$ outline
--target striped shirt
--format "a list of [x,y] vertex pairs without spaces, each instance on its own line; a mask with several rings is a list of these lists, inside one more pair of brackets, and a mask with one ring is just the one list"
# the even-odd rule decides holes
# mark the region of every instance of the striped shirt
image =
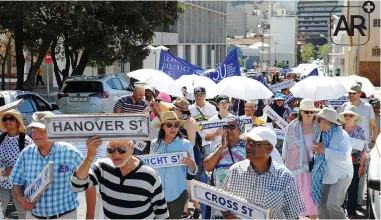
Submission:
[[143,112],[147,106],[145,102],[146,101],[140,100],[136,101],[135,104],[131,98],[131,95],[127,95],[119,98],[114,107],[115,108],[121,109],[121,113],[143,113]]
[[38,147],[34,144],[28,146],[22,151],[10,175],[9,180],[13,185],[24,186],[26,187],[31,184],[49,162],[49,161],[53,161],[53,180],[45,192],[40,196],[31,212],[32,215],[47,217],[63,213],[75,209],[79,206],[79,202],[77,198],[77,193],[73,192],[71,188],[71,177],[73,173],[80,165],[83,160],[83,156],[75,146],[65,142],[55,142],[51,149],[50,153],[44,157],[40,154]]
[[99,185],[100,192],[102,199],[102,204],[105,217],[109,219],[164,219],[169,217],[169,213],[167,208],[167,204],[162,189],[160,178],[157,172],[152,168],[140,161],[139,166],[123,177],[119,168],[114,167],[113,162],[108,158],[104,158],[96,161],[90,169],[88,178],[84,180],[80,180],[73,174],[72,181],[72,189],[77,192],[85,190],[95,185]]

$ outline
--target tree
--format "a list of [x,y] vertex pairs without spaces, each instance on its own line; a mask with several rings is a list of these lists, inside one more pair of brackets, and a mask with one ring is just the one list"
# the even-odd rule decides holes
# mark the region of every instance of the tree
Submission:
[[319,47],[319,58],[322,59],[326,59],[328,57],[330,50],[330,45],[328,44],[324,44],[324,45]]
[[314,58],[314,49],[315,49],[313,44],[311,43],[310,43],[306,44],[306,45],[302,47],[302,59],[303,63],[307,63],[313,56]]
[[0,41],[0,62],[2,69],[1,68],[2,74],[2,80],[1,89],[4,90],[5,90],[5,68],[6,62],[11,51],[13,41],[12,36],[10,32],[6,32],[2,35],[4,36]]
[[238,58],[240,68],[241,67],[245,66],[244,65],[244,63],[242,59],[243,58]]

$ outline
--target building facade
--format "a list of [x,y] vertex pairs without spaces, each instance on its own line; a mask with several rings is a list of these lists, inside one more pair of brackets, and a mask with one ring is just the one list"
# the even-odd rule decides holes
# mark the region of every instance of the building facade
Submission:
[[227,37],[232,38],[236,36],[246,36],[247,32],[248,32],[247,25],[247,14],[244,7],[240,5],[241,6],[232,7],[228,7],[227,10]]
[[[330,14],[342,14],[342,7],[338,6],[343,6],[343,2],[336,0],[319,1],[305,0],[299,0],[297,3],[298,30],[298,40],[301,41],[314,44],[315,46],[319,45],[323,45],[327,42],[327,38],[329,35],[329,28]],[[324,37],[320,35],[326,36]]]

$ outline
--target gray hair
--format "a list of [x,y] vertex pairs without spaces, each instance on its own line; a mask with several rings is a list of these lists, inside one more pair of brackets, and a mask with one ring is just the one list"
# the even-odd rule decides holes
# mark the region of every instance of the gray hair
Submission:
[[245,103],[252,104],[255,106],[259,104],[257,103],[260,101],[256,100],[249,100]]

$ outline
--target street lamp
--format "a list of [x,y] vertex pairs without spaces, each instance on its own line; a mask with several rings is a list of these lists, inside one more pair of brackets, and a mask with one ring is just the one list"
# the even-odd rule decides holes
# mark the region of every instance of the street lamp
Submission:
[[320,37],[322,37],[326,39],[329,46],[328,51],[326,62],[326,73],[328,76],[329,72],[329,54],[332,53],[332,45],[330,40],[325,35],[321,34],[320,33]]

